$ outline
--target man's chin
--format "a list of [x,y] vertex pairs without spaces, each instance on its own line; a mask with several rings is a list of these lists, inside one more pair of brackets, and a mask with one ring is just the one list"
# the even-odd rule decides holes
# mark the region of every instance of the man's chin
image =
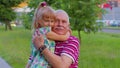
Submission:
[[62,30],[58,29],[60,30],[57,29],[52,31],[54,31],[54,32],[60,35],[65,35],[67,31],[66,30]]
[[60,32],[54,32],[60,35],[64,35],[64,33]]
[[60,31],[56,31],[57,34],[61,35],[65,35],[66,33],[67,32]]

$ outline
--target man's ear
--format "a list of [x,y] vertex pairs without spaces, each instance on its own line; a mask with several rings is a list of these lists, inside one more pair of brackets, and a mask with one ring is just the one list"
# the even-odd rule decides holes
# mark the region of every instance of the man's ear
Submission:
[[71,29],[70,24],[68,24],[68,29]]

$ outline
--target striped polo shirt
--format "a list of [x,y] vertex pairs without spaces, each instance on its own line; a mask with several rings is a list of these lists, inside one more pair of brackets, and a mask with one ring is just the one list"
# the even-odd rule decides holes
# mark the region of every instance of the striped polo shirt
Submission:
[[73,62],[69,68],[78,68],[78,64],[79,50],[79,44],[80,46],[78,38],[74,37],[75,36],[71,36],[68,38],[69,39],[63,42],[58,41],[54,42],[56,43],[55,50],[55,54],[61,56],[61,55],[65,55],[72,59]]

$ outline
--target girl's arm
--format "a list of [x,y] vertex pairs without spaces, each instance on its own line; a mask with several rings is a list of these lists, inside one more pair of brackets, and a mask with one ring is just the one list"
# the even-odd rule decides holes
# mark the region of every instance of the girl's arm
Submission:
[[70,35],[70,34],[69,30],[65,35],[59,35],[52,31],[51,31],[46,34],[46,35],[48,39],[59,41],[64,41],[68,39]]
[[37,51],[35,47],[34,48],[33,40],[35,37],[40,35],[39,30],[36,29],[32,36],[32,37],[31,50],[31,54],[30,54],[28,62],[26,66],[26,68],[30,68],[31,63],[33,62],[34,58],[35,57],[37,53],[35,52]]
[[30,63],[27,63],[26,67],[24,68],[30,68]]

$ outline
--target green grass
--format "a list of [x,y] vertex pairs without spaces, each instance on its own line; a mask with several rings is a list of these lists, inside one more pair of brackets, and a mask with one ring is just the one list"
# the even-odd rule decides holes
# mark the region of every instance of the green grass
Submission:
[[24,68],[26,63],[27,63],[27,61],[30,51],[30,47],[31,33],[29,30],[25,30],[22,28],[14,28],[13,31],[8,31],[0,30],[0,56],[6,60],[13,68]]
[[120,66],[119,64],[120,60],[120,45],[119,47],[120,43],[120,35],[118,34],[111,34],[101,33],[91,34],[87,35],[83,33],[82,36],[82,44],[80,50],[81,48],[80,52],[79,67],[82,68],[119,68]]
[[[82,42],[80,46],[80,50],[79,63],[79,68],[120,68],[119,61],[120,63],[120,41],[120,35],[118,34],[113,34],[101,33],[92,34],[94,33],[88,34],[82,33],[81,32]],[[30,44],[31,36],[31,32],[30,30],[26,30],[23,28],[13,28],[13,31],[4,31],[3,28],[2,29],[0,25],[0,56],[6,60],[13,68],[25,68],[25,66],[27,62],[30,52]],[[73,31],[73,35],[77,36],[77,32],[75,31]]]

